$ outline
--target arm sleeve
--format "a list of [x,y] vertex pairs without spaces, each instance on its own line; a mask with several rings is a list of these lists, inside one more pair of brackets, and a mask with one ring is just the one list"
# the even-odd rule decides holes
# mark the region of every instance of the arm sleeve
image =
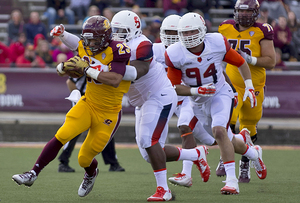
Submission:
[[225,55],[223,61],[236,66],[239,67],[243,64],[244,64],[245,60],[240,54],[231,48],[230,48]]

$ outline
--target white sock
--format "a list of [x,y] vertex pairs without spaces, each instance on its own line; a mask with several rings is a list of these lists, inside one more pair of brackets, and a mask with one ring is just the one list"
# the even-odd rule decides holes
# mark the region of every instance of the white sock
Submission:
[[247,149],[245,153],[242,155],[245,156],[249,159],[252,160],[256,160],[258,158],[258,154],[257,150],[253,147],[247,147]]
[[193,162],[188,160],[183,160],[183,165],[182,172],[180,173],[185,174],[189,177],[191,177],[192,168],[193,164]]
[[167,170],[165,169],[162,170],[154,172],[154,175],[156,179],[157,185],[158,188],[159,186],[164,188],[167,192],[169,190],[167,182]]
[[234,134],[236,136],[234,137],[240,139],[244,142],[245,142],[244,137],[240,134]]
[[233,161],[228,163],[224,163],[225,170],[227,178],[232,177],[236,178],[235,169],[235,162]]
[[195,150],[197,149],[184,149],[178,148],[180,153],[179,158],[177,161],[182,160],[188,160],[193,161],[197,160],[199,155],[197,151]]

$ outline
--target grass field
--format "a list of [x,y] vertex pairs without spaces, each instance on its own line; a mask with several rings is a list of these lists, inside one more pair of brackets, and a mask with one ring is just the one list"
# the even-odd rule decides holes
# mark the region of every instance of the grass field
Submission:
[[[0,202],[4,203],[8,202],[13,203],[19,202],[26,203],[49,202],[86,202],[90,203],[99,202],[106,203],[123,202],[127,203],[142,202],[146,202],[146,198],[154,193],[156,188],[156,182],[150,164],[146,163],[141,157],[137,148],[117,148],[117,152],[118,158],[121,164],[126,170],[126,172],[108,172],[109,166],[103,164],[101,155],[97,156],[100,172],[92,192],[87,196],[82,198],[77,195],[77,191],[83,177],[84,171],[78,164],[77,160],[78,148],[76,148],[71,159],[70,165],[75,168],[76,173],[57,173],[58,159],[54,160],[42,171],[32,187],[28,188],[23,185],[19,186],[11,180],[12,175],[24,172],[31,169],[42,149],[40,148],[28,148],[0,147]],[[239,184],[241,194],[232,196],[225,196],[220,194],[220,189],[225,185],[222,182],[225,178],[216,177],[215,172],[219,157],[219,150],[216,148],[209,148],[208,162],[211,167],[211,177],[207,183],[203,183],[197,169],[193,167],[193,185],[190,189],[172,185],[169,186],[172,192],[176,197],[176,202],[184,202],[191,203],[196,202],[203,203],[228,202],[232,203],[239,202],[245,203],[249,202],[268,203],[295,203],[300,202],[300,163],[299,158],[300,150],[296,149],[278,149],[263,147],[263,158],[267,168],[268,174],[266,180],[259,180],[255,173],[254,169],[251,170],[251,181],[247,184]],[[181,172],[182,162],[171,162],[167,164],[168,173],[168,177],[177,172]],[[236,156],[237,164],[240,157],[241,156]]]

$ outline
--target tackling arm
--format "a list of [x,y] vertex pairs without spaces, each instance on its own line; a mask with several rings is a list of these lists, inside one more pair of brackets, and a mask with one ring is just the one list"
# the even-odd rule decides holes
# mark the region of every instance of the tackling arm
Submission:
[[130,64],[136,68],[136,70],[137,74],[136,79],[138,79],[148,73],[149,69],[150,62],[146,61],[134,60],[135,61],[131,61]]

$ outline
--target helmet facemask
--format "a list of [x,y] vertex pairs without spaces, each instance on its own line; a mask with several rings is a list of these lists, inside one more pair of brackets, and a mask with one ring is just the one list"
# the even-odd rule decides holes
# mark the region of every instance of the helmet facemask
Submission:
[[161,30],[160,34],[160,38],[163,44],[167,47],[179,41],[179,37],[177,31],[173,30]]
[[[105,42],[105,38],[106,37],[102,36],[93,37],[93,33],[84,33],[80,38],[82,39],[84,48],[87,54],[87,55],[91,56],[95,56],[97,54],[101,52],[105,49],[106,49],[109,44],[106,40]],[[95,41],[93,45],[92,47],[91,45],[91,40],[93,40],[94,38]]]
[[201,44],[204,40],[205,35],[206,31],[205,26],[202,31],[201,28],[195,29],[199,32],[198,33],[191,35],[185,35],[184,33],[191,30],[183,31],[179,31],[179,38],[182,44],[187,48],[193,48]]
[[203,43],[207,29],[205,23],[205,21],[202,16],[196,13],[191,12],[182,16],[178,24],[178,30],[179,38],[183,46],[187,48],[192,48],[196,47],[202,43]]
[[[257,0],[238,0],[235,5],[234,12],[234,19],[236,22],[238,24],[244,27],[251,27],[256,21],[258,17],[259,13],[259,8],[260,6]],[[243,11],[247,11],[248,12],[243,12]]]
[[130,33],[130,28],[122,27],[114,27],[112,28],[113,36],[113,40],[117,41],[128,42],[132,39],[132,37]]

